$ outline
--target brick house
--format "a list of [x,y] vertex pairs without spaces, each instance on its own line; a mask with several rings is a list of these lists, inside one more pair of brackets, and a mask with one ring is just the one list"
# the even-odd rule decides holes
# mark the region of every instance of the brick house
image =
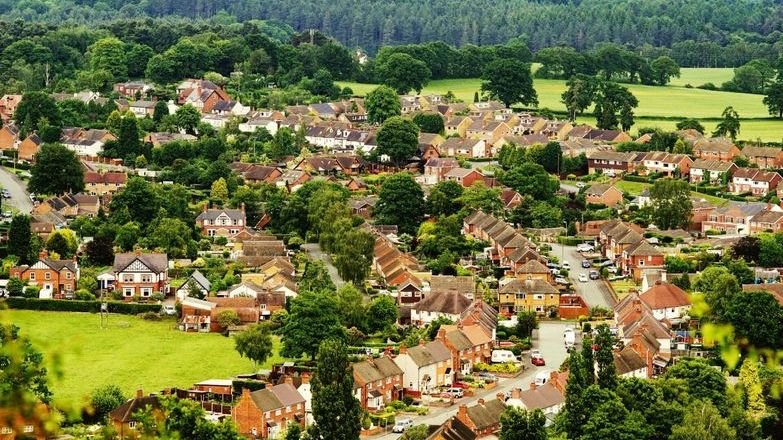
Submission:
[[724,162],[732,162],[736,156],[740,155],[740,150],[730,139],[724,138],[703,138],[696,140],[693,144],[693,156],[699,159],[706,160],[714,160]]
[[458,162],[456,159],[444,158],[432,158],[425,162],[424,171],[424,175],[425,183],[433,185],[442,181],[445,180],[445,176],[452,170],[460,167]]
[[613,151],[595,151],[587,156],[588,160],[588,171],[590,175],[600,171],[604,174],[611,176],[625,174],[633,171],[635,167],[639,164],[644,156],[644,153],[632,153],[634,152],[625,153]]
[[544,315],[549,308],[558,308],[560,294],[559,290],[540,277],[534,279],[532,276],[524,280],[516,278],[510,280],[506,279],[501,281],[500,287],[498,292],[499,312],[507,316],[511,316],[521,311],[534,311],[540,315]]
[[747,203],[731,202],[726,206],[718,207],[708,213],[707,218],[701,224],[701,232],[704,233],[709,230],[713,230],[733,234],[746,235],[750,234],[751,219],[758,214],[765,211],[783,212],[783,208],[777,205],[773,205],[764,203]]
[[755,234],[765,232],[779,232],[783,231],[783,212],[771,211],[762,211],[750,218],[750,234]]
[[697,183],[706,182],[715,185],[723,185],[724,176],[728,183],[732,175],[738,168],[733,162],[729,162],[716,160],[712,160],[696,159],[691,167],[689,179],[691,183]]
[[587,204],[604,205],[608,207],[613,207],[622,202],[623,200],[623,193],[613,185],[607,184],[593,184],[584,193]]
[[729,191],[734,194],[750,193],[756,196],[764,196],[777,188],[777,186],[783,179],[777,172],[765,171],[754,168],[738,168],[734,173],[729,184]]
[[42,139],[36,134],[32,133],[25,138],[18,146],[18,159],[26,161],[31,162],[33,161],[35,156],[39,151],[40,147],[43,143]]
[[454,370],[462,374],[470,374],[475,364],[480,362],[487,363],[491,356],[493,342],[491,337],[482,326],[478,325],[465,326],[460,323],[455,325],[442,325],[439,330],[435,340],[441,341],[451,352]]
[[135,296],[148,299],[155,292],[161,292],[165,294],[168,290],[169,284],[167,275],[168,259],[166,253],[142,253],[138,251],[134,253],[124,253],[116,254],[113,266],[113,272],[115,280],[115,289],[121,292],[124,300],[130,300]]
[[[445,318],[455,322],[464,310],[468,308],[472,301],[461,293],[456,291],[431,291],[422,299],[411,306],[411,323],[419,327],[423,327],[440,318]],[[401,303],[404,303],[401,299]]]
[[491,156],[485,140],[481,139],[472,139],[451,137],[447,139],[440,145],[440,155],[453,157],[457,156],[471,158],[482,158]]
[[488,436],[496,433],[500,431],[500,419],[501,415],[506,409],[505,397],[504,393],[498,393],[497,398],[486,400],[479,398],[476,405],[469,407],[464,404],[460,405],[455,417],[475,434],[479,438]]
[[477,181],[484,182],[484,177],[482,173],[475,169],[455,168],[449,171],[445,176],[445,180],[453,181],[465,188],[472,186]]
[[39,260],[31,266],[22,265],[11,268],[10,273],[10,277],[19,279],[25,281],[29,284],[38,286],[41,290],[39,295],[43,298],[64,298],[73,294],[76,289],[76,285],[79,279],[80,270],[77,260],[54,260],[49,258],[47,250],[43,250],[39,255]]
[[162,420],[163,416],[157,396],[145,396],[142,390],[138,390],[134,398],[128,400],[113,410],[109,414],[109,418],[114,429],[120,439],[134,439],[141,438],[142,434],[137,428],[138,419],[135,415],[140,411],[148,407],[152,409],[153,414],[158,421]]
[[645,168],[640,174],[646,175],[652,173],[659,173],[672,178],[678,174],[681,176],[688,176],[693,162],[686,154],[675,154],[663,152],[649,152],[643,157],[642,164]]
[[401,400],[404,385],[403,378],[404,373],[391,358],[390,354],[386,353],[382,357],[375,359],[369,357],[365,360],[352,364],[355,391],[355,395],[364,410],[380,410],[393,400]]
[[92,195],[103,196],[107,194],[114,194],[125,187],[128,178],[126,173],[122,172],[111,172],[101,171],[97,172],[91,171],[84,172],[85,192]]
[[0,150],[7,150],[14,149],[18,146],[19,138],[19,131],[17,127],[11,123],[0,128]]
[[115,83],[112,89],[120,95],[130,99],[140,99],[145,97],[154,88],[152,85],[139,81],[130,81],[122,83]]
[[394,358],[394,362],[403,372],[403,385],[406,391],[428,394],[429,392],[438,388],[450,386],[453,382],[454,374],[453,360],[449,349],[442,341],[436,340],[426,343],[421,340],[419,345],[408,348],[404,344],[400,345],[398,356]]
[[465,137],[467,132],[468,127],[470,127],[474,120],[466,116],[454,116],[446,121],[445,127],[446,135],[448,136],[457,135],[461,137]]
[[228,237],[233,236],[245,230],[246,224],[246,217],[244,204],[241,204],[240,209],[210,208],[205,204],[202,212],[196,218],[196,226],[200,229],[202,234],[210,237],[219,236]]
[[252,439],[274,439],[283,433],[289,423],[297,423],[304,429],[305,415],[305,399],[293,385],[291,377],[286,377],[283,383],[278,385],[266,384],[266,388],[251,392],[245,387],[232,412],[232,419],[237,426],[240,434]]
[[741,154],[747,158],[752,163],[756,164],[760,168],[764,169],[775,168],[775,169],[783,167],[783,151],[779,148],[773,147],[747,146],[742,149]]
[[627,247],[622,251],[620,268],[623,272],[631,275],[635,281],[641,280],[643,270],[650,268],[659,268],[664,266],[664,254],[657,248],[644,240],[642,240]]
[[21,411],[17,408],[0,408],[0,440],[13,440],[17,439],[36,440],[44,440],[52,437],[46,425],[51,420],[51,411],[48,406],[40,402],[35,404],[35,411]]

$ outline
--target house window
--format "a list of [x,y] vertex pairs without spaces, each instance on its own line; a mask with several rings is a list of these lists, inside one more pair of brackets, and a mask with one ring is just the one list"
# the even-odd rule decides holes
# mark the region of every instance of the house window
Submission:
[[65,278],[69,280],[71,279],[71,274],[70,272],[66,272],[65,274]]
[[141,291],[142,296],[144,297],[148,297],[151,295],[152,291],[152,289],[150,288],[142,288]]
[[45,272],[44,276],[45,280],[50,280],[51,278],[51,273],[49,272]]
[[9,427],[3,427],[1,428],[0,429],[0,434],[12,434],[13,432],[13,430]]
[[152,275],[148,274],[142,274],[141,277],[141,282],[145,283],[149,283],[152,282]]
[[130,421],[129,424],[129,428],[131,429],[135,429],[136,425],[136,422],[134,421]]
[[281,415],[281,411],[282,410],[278,409],[276,410],[275,411],[275,415],[277,416]]
[[123,282],[132,282],[134,281],[134,277],[133,274],[124,274],[122,278]]
[[35,272],[30,272],[29,276],[29,280],[31,281],[35,281]]
[[124,287],[123,293],[125,297],[129,297],[133,296],[134,292],[134,288],[130,287],[126,287],[125,289]]
[[210,237],[214,237],[215,235],[215,230],[211,230],[211,228],[208,232],[208,236]]
[[23,428],[23,432],[26,433],[31,433],[35,430],[34,429],[33,425],[25,425]]

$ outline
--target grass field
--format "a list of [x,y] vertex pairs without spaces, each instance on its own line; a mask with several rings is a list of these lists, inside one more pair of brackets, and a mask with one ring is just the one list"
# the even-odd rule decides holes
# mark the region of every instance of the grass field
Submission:
[[[67,409],[83,405],[93,389],[104,384],[117,384],[129,395],[140,388],[147,392],[159,391],[167,386],[187,387],[197,382],[213,378],[228,378],[235,374],[252,372],[254,364],[236,353],[232,339],[216,334],[185,333],[174,329],[174,320],[154,322],[127,315],[110,315],[108,329],[100,329],[99,315],[83,313],[45,312],[19,310],[1,311],[3,322],[10,321],[21,328],[22,334],[29,336],[36,348],[43,352],[49,367],[59,365],[62,378],[49,377],[57,405]],[[274,356],[264,367],[281,360],[280,356]],[[275,339],[275,354],[279,349],[279,341]]]
[[[641,182],[634,182],[623,180],[618,180],[614,185],[619,189],[627,193],[632,196],[638,196],[646,188],[650,186],[650,184]],[[729,200],[709,195],[691,191],[691,195],[694,197],[705,199],[707,202],[717,206],[722,206],[728,203]]]
[[[664,129],[673,129],[678,118],[714,119],[702,122],[711,131],[725,106],[733,106],[743,119],[739,138],[750,140],[781,141],[783,137],[783,121],[770,119],[766,108],[762,102],[763,96],[759,95],[703,90],[683,87],[684,84],[700,85],[706,82],[712,82],[718,85],[732,78],[732,69],[718,69],[684,68],[680,77],[667,87],[658,87],[630,84],[626,85],[639,100],[639,106],[635,112],[638,117],[636,127],[658,127]],[[450,90],[459,98],[467,102],[472,102],[474,93],[480,89],[481,79],[453,79],[433,81],[421,92],[443,94]],[[559,98],[565,89],[565,81],[536,79],[533,83],[539,98],[539,107],[563,111],[564,107]],[[365,95],[377,85],[342,82],[340,86],[350,86],[356,95]],[[587,116],[581,119],[585,122],[595,123],[593,117]]]
[[623,279],[625,280],[610,281],[610,283],[617,294],[618,300],[622,301],[629,293],[631,289],[638,289],[638,287],[632,280],[628,279]]

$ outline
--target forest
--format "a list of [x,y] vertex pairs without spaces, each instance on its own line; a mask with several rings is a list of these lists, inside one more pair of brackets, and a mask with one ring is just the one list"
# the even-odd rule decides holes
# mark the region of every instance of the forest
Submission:
[[0,0],[0,18],[7,21],[20,20],[81,24],[153,17],[183,17],[194,21],[207,20],[217,24],[228,24],[255,19],[271,20],[289,25],[295,31],[317,29],[333,37],[351,49],[360,48],[373,55],[383,46],[442,41],[454,46],[502,44],[514,38],[522,39],[533,51],[565,44],[581,51],[609,42],[625,45],[638,51],[672,56],[682,67],[737,67],[757,58],[775,59],[782,48],[783,5],[773,0],[703,0],[681,1],[659,0],[537,0],[476,0],[468,2],[460,0],[405,1],[365,0],[358,2],[346,0]]

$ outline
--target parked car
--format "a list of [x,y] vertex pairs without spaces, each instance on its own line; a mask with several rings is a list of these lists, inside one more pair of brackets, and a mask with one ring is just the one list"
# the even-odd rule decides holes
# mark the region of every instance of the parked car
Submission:
[[576,248],[578,252],[593,252],[595,248],[591,245],[587,243],[582,243],[576,246]]
[[559,264],[551,262],[549,262],[545,265],[549,268],[552,269],[560,269],[561,266]]
[[614,261],[612,260],[607,260],[602,262],[598,265],[601,267],[606,267],[614,265]]
[[579,274],[578,276],[578,280],[581,282],[588,282],[588,276],[584,274]]
[[568,349],[574,347],[576,340],[576,338],[574,330],[570,328],[567,328],[564,333],[564,340],[566,349]]
[[469,385],[466,383],[457,381],[452,384],[452,388],[456,388],[467,389],[469,388]]
[[453,387],[448,389],[447,393],[451,395],[452,397],[457,398],[462,398],[464,395],[464,390],[461,388]]
[[589,278],[592,280],[598,280],[600,277],[600,275],[598,271],[596,270],[591,270],[589,273]]
[[551,275],[558,276],[560,273],[560,269],[553,268],[549,271],[553,274]]
[[2,217],[4,218],[11,219],[13,216],[13,212],[11,211],[5,211],[2,213]]
[[3,189],[2,192],[2,197],[5,198],[9,198],[11,197],[10,193],[7,189]]
[[558,277],[554,279],[557,284],[565,285],[569,285],[570,283],[566,278],[562,277]]
[[583,268],[589,268],[591,267],[591,263],[590,261],[585,259],[586,260],[583,260],[581,264]]
[[173,315],[177,314],[175,306],[172,304],[163,304],[162,309],[163,313],[167,315]]
[[497,376],[491,373],[485,372],[481,372],[476,375],[476,376],[480,378],[485,380],[487,382],[496,382],[497,380]]
[[564,263],[563,261],[562,268],[569,270],[571,269],[571,266],[569,262],[565,261]]
[[392,432],[397,433],[402,433],[408,429],[408,428],[412,427],[414,423],[412,418],[408,417],[404,417],[406,418],[401,418],[396,420],[394,427],[392,428]]
[[578,188],[583,188],[587,185],[583,182],[577,182],[575,186]]
[[540,353],[532,355],[531,356],[531,363],[536,366],[543,366],[546,364],[544,359],[542,355]]

